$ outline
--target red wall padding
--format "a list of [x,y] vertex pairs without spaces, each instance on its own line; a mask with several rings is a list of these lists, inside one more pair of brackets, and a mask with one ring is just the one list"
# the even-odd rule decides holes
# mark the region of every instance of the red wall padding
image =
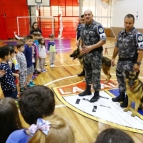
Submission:
[[5,19],[5,15],[0,15],[0,40],[4,40],[8,38],[6,26]]
[[[78,4],[77,0],[50,0],[50,6],[51,6],[49,10],[46,10],[46,8],[41,8],[41,16],[54,16],[55,19],[54,24],[55,30],[54,28],[55,36],[58,37],[59,29],[60,27],[59,8],[55,10],[55,9],[52,8],[52,6],[62,7],[63,15],[62,22],[63,20],[63,28],[62,37],[65,38],[75,38],[76,36],[76,32],[75,30],[78,23],[78,21],[79,17],[77,12],[78,10],[79,2]],[[50,25],[51,27],[50,23],[46,22],[46,20],[42,20],[41,25],[42,32],[44,37],[48,37],[49,34],[51,34],[51,30]],[[71,10],[67,9],[69,8],[70,5]],[[54,13],[58,13],[59,14],[55,15],[54,14]],[[45,28],[48,27],[50,28]]]
[[[5,22],[5,28],[6,30],[1,31],[2,34],[0,35],[8,35],[2,38],[6,39],[15,37],[14,36],[14,31],[18,32],[17,29],[17,17],[20,16],[29,16],[28,8],[27,4],[27,0],[0,0],[0,15],[4,14],[6,15]],[[78,22],[78,13],[77,15],[78,4],[77,0],[50,0],[50,5],[59,7],[60,5],[63,9],[63,37],[66,38],[71,37],[75,37],[76,35],[75,29]],[[29,35],[30,27],[30,22],[28,18],[24,18],[19,20],[20,30],[20,36],[26,36],[28,33]],[[49,37],[47,36],[52,33],[51,32],[50,22],[46,20],[42,20],[41,23],[41,27],[43,34],[44,37]],[[54,15],[55,19],[54,26],[55,24],[55,36],[58,37],[59,29],[59,14],[55,15],[57,16]],[[52,16],[55,11],[50,7],[50,15],[48,10],[47,15],[43,8],[41,8],[41,16],[48,16]],[[67,6],[70,6],[71,10],[68,9]],[[59,13],[59,9],[58,12],[56,13]],[[1,23],[1,18],[0,21]]]
[[[27,16],[29,15],[28,12],[27,0],[0,0],[0,15],[3,14],[7,15],[6,16],[5,21],[6,22],[7,34],[8,38],[13,38],[14,36],[14,31],[17,31],[17,20],[16,22],[17,16]],[[23,30],[25,30],[24,28]],[[4,32],[3,33],[4,35]],[[22,36],[22,33],[21,34]]]

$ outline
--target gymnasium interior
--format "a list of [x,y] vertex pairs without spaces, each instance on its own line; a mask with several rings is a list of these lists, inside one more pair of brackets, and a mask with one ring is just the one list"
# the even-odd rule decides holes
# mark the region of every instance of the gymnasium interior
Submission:
[[[131,116],[131,111],[127,112],[124,112],[119,102],[115,103],[112,102],[112,97],[118,96],[118,84],[116,76],[116,65],[118,60],[118,56],[116,57],[114,66],[111,66],[110,72],[111,78],[108,83],[105,83],[107,77],[101,69],[101,77],[100,81],[101,85],[100,98],[99,102],[94,103],[90,103],[89,100],[91,96],[79,99],[78,94],[85,89],[85,76],[77,76],[83,69],[78,59],[74,59],[69,56],[77,49],[76,30],[78,24],[80,20],[80,16],[88,9],[92,11],[93,17],[94,20],[102,24],[107,37],[106,42],[103,46],[103,55],[111,60],[119,32],[124,29],[124,17],[128,14],[133,14],[135,18],[134,26],[139,32],[143,33],[143,7],[142,9],[143,1],[141,0],[76,0],[13,0],[0,0],[0,47],[9,44],[15,45],[18,41],[17,36],[23,38],[30,34],[30,30],[33,22],[37,22],[39,27],[42,31],[42,36],[45,40],[45,44],[47,45],[49,41],[49,35],[54,33],[57,53],[55,57],[55,68],[50,68],[50,58],[47,53],[45,68],[48,72],[41,73],[34,79],[35,85],[43,85],[49,87],[54,93],[56,105],[54,113],[67,119],[70,123],[73,129],[75,137],[75,143],[91,143],[95,142],[99,134],[106,129],[111,128],[116,128],[121,130],[131,136],[135,143],[143,143],[143,109],[139,109],[137,115],[134,117]],[[143,83],[143,61],[141,61],[139,78]],[[24,128],[28,128],[30,126],[24,120],[19,110],[19,113],[21,121]],[[5,98],[2,91],[0,88],[0,98]],[[136,106],[133,102],[131,110]],[[80,103],[75,103],[78,98]],[[97,109],[93,109],[96,104]]]

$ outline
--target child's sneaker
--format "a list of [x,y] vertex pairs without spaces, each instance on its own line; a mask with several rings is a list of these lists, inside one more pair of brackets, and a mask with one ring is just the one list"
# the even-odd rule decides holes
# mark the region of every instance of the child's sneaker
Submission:
[[53,65],[52,63],[52,67],[55,67],[54,63]]
[[32,81],[33,80],[37,77],[33,75],[32,77]]
[[20,88],[20,93],[24,91],[26,89],[24,88]]
[[35,74],[40,74],[41,72],[37,70],[36,69]]
[[26,86],[29,87],[31,87],[36,86],[30,83]]
[[36,84],[32,81],[30,81],[30,84],[35,86]]
[[50,64],[50,67],[53,67],[53,64]]
[[42,72],[47,72],[47,70],[45,69],[43,69]]

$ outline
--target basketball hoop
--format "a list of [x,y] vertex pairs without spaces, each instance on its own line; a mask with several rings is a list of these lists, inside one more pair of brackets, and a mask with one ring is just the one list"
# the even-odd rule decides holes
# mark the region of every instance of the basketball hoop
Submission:
[[39,6],[41,6],[42,2],[42,0],[35,0],[35,3]]
[[27,0],[27,5],[30,6],[44,6],[49,7],[50,5],[50,4],[49,0]]

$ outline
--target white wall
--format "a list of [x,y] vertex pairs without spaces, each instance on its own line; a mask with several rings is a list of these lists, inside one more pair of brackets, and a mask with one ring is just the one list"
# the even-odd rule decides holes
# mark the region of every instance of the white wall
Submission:
[[83,0],[83,8],[82,6],[83,14],[85,10],[88,9],[92,10],[94,20],[95,20],[103,25],[103,27],[110,27],[110,21],[111,21],[110,17],[111,11],[111,5],[101,1],[102,0]]
[[[143,28],[143,0],[112,0],[112,4],[111,17],[111,27],[124,27],[124,18],[128,13],[129,15],[129,13],[134,15],[135,17],[135,25],[133,25],[137,28]],[[136,18],[137,14],[138,11],[138,19]]]

